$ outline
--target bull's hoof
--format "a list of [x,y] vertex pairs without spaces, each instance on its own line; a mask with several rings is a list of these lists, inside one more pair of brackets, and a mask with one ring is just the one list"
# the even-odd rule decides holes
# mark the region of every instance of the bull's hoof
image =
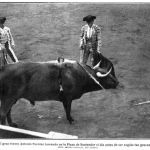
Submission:
[[17,127],[19,126],[15,123],[10,123],[12,124],[8,124],[12,127],[18,128]]
[[71,125],[74,121],[75,120],[71,118],[69,121],[69,122]]

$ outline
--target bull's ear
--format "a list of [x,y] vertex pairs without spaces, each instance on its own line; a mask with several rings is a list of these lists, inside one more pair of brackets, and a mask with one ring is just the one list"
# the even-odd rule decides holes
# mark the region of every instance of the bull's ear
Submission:
[[99,67],[101,62],[101,60],[98,64],[93,67],[93,69],[95,69]]

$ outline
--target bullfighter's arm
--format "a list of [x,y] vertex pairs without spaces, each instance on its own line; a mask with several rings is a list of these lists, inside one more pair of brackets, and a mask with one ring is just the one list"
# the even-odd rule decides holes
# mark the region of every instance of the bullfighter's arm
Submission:
[[11,33],[10,29],[7,30],[9,37],[11,46],[14,48],[15,45],[13,37]]
[[83,48],[84,46],[84,26],[81,28],[80,39],[79,49],[81,50],[85,49]]
[[101,39],[101,29],[98,25],[96,29],[97,31],[97,52],[101,53],[101,48],[102,44]]
[[7,43],[5,43],[6,50],[8,54],[12,60],[14,62],[18,62],[18,58],[16,56],[9,43],[8,41]]

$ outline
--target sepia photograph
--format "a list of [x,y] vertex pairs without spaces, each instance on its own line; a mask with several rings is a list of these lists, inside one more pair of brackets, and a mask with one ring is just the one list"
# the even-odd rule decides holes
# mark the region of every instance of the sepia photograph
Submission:
[[0,145],[4,144],[1,140],[6,139],[50,139],[105,140],[110,139],[114,140],[121,139],[145,140],[150,138],[150,3],[132,2],[134,3],[104,2],[4,2],[0,4],[0,141]]

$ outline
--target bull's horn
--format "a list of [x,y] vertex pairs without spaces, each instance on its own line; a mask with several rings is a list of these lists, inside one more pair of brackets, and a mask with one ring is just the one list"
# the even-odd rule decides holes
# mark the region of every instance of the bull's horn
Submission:
[[111,72],[112,68],[112,66],[109,71],[105,74],[102,74],[99,72],[96,73],[98,77],[105,77],[106,76]]
[[100,66],[101,60],[98,64],[93,67],[93,69],[94,69]]

